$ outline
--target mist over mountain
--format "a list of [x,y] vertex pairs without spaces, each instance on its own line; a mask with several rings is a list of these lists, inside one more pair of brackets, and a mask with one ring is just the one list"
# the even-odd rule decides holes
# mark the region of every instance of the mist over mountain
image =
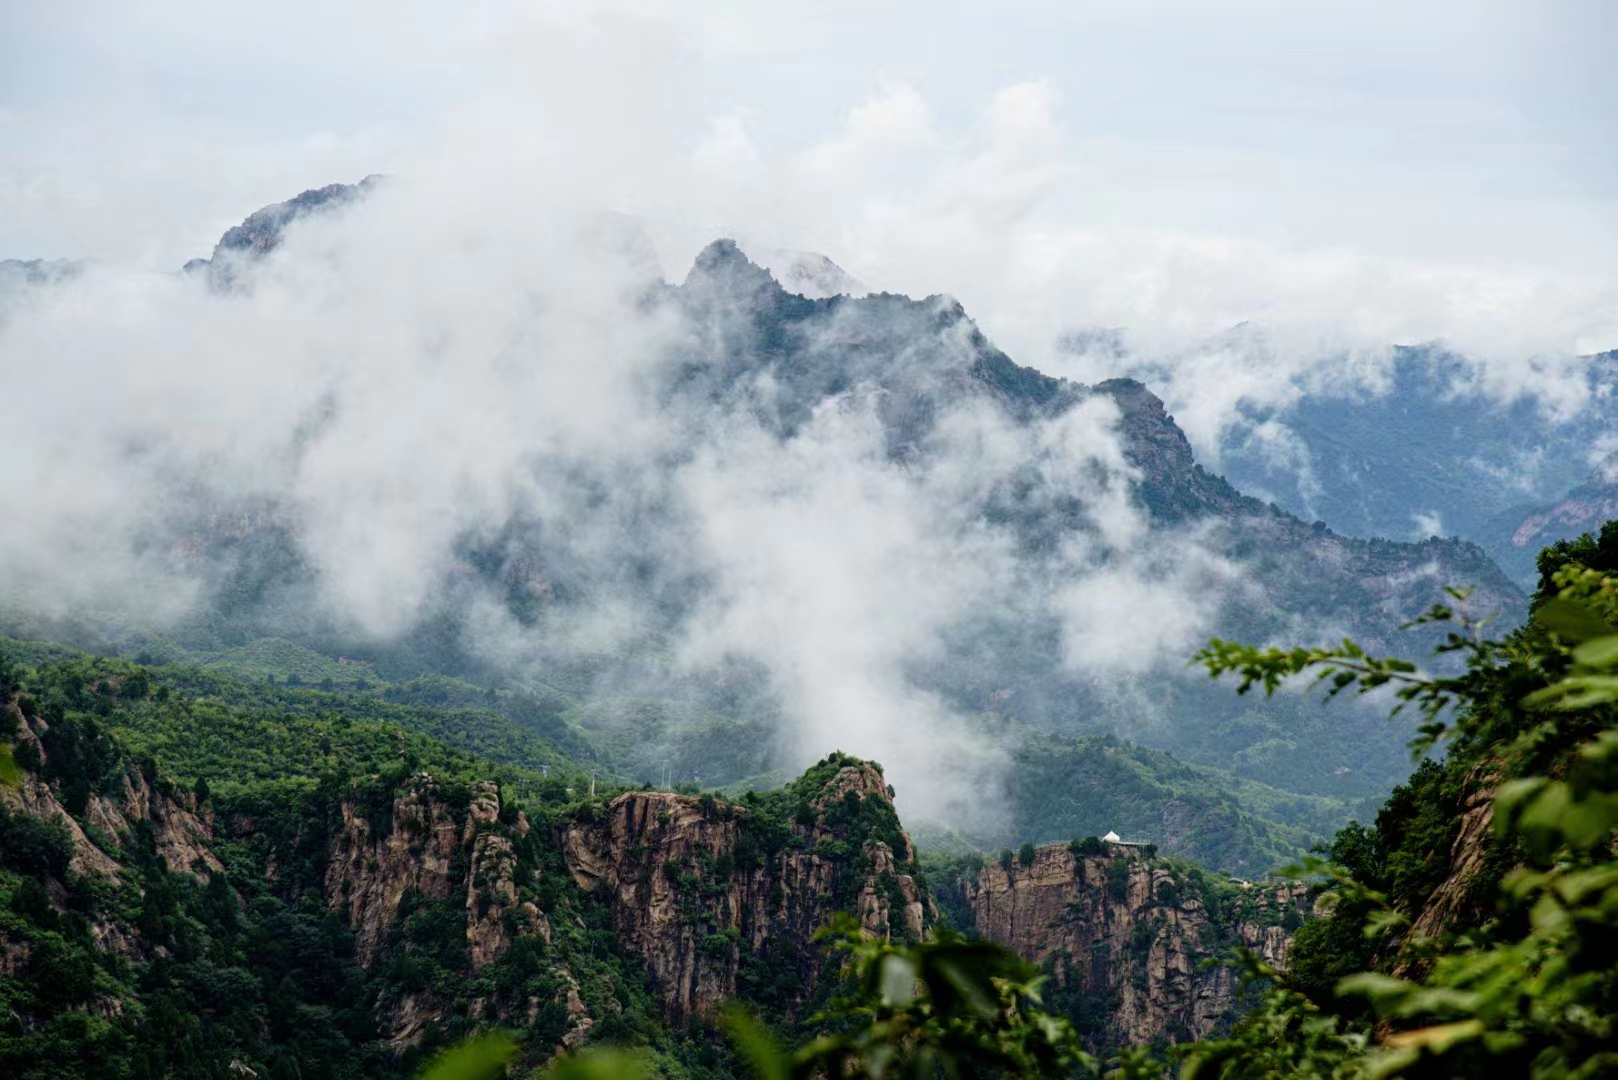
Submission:
[[1618,354],[1550,355],[1515,361],[1466,356],[1440,344],[1340,351],[1275,341],[1257,327],[1245,326],[1173,356],[1156,357],[1133,350],[1125,333],[1076,333],[1064,338],[1063,348],[1089,369],[1135,375],[1159,386],[1165,397],[1192,410],[1193,443],[1241,489],[1352,536],[1403,538],[1455,536],[1476,542],[1524,588],[1535,582],[1534,558],[1541,546],[1577,535],[1603,520],[1598,489],[1610,475],[1618,430]]
[[0,481],[0,1080],[417,1080],[789,1077],[1592,1077],[1613,1063],[1618,1001],[1618,263],[1613,3],[1231,4],[764,5],[656,0],[331,5],[89,2],[0,6]]
[[999,792],[1015,744],[1034,731],[1123,734],[1219,769],[1309,795],[1375,795],[1409,768],[1401,730],[1351,709],[1326,724],[1289,695],[1269,705],[1235,701],[1185,671],[1186,659],[1210,633],[1254,640],[1356,638],[1406,653],[1421,646],[1397,629],[1454,584],[1477,585],[1477,610],[1517,618],[1523,595],[1475,545],[1352,539],[1241,492],[1197,463],[1191,444],[1148,385],[1122,378],[1084,386],[1017,365],[949,297],[864,296],[824,257],[774,261],[817,270],[819,285],[792,293],[730,240],[709,244],[679,286],[658,280],[654,247],[631,219],[565,210],[517,224],[444,204],[436,191],[401,179],[325,187],[254,213],[182,276],[97,273],[34,285],[0,330],[0,348],[14,360],[50,349],[56,364],[32,377],[41,417],[75,415],[73,428],[25,420],[26,506],[0,530],[12,623],[151,658],[209,653],[282,637],[369,663],[389,678],[436,672],[510,684],[547,701],[626,773],[690,772],[711,784],[798,766],[836,746],[883,759],[920,815],[995,837],[1008,823]]

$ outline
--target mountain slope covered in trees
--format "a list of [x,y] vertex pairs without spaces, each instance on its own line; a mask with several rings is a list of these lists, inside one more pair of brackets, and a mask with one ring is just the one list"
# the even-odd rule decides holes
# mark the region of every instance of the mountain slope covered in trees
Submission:
[[[229,678],[84,656],[53,646],[8,642],[0,670],[0,1001],[0,1065],[17,1077],[219,1076],[235,1063],[270,1077],[393,1077],[410,1075],[433,1049],[492,1023],[515,1030],[522,1061],[535,1065],[564,1050],[615,1045],[647,1049],[663,1076],[737,1076],[745,1070],[712,1022],[733,996],[792,1038],[814,1032],[813,1016],[840,987],[835,960],[822,952],[816,932],[844,911],[878,938],[918,942],[947,910],[968,930],[986,933],[962,903],[959,868],[939,880],[952,893],[935,900],[878,766],[834,753],[786,787],[732,799],[620,788],[548,749],[539,770],[487,761],[400,726],[412,718],[370,698],[375,716],[356,716],[360,703],[334,691],[284,691],[275,706]],[[1223,1031],[1240,1005],[1229,971],[1215,979],[1216,998],[1153,982],[1147,952],[1120,959],[1110,979],[1143,989],[1131,1020],[1134,1032]],[[1176,895],[1128,889],[1107,901],[1118,919],[1162,920],[1155,912],[1229,900],[1233,887],[1179,862]],[[1096,875],[1111,865],[1152,881],[1156,860],[1090,839]],[[1246,933],[1253,916],[1219,910],[1203,937]],[[1164,949],[1212,957],[1202,939],[1168,936]],[[1095,1029],[1096,1046],[1117,1046],[1118,1031]]]
[[[851,416],[843,465],[873,476],[925,527],[918,539],[959,556],[949,571],[985,595],[891,661],[892,696],[929,696],[970,728],[1001,724],[1005,739],[1114,734],[1300,797],[1351,800],[1378,797],[1405,773],[1404,733],[1363,709],[1326,722],[1299,699],[1237,704],[1180,669],[1199,631],[1252,640],[1331,640],[1346,634],[1383,649],[1448,585],[1474,586],[1473,605],[1518,619],[1524,597],[1477,546],[1445,539],[1413,543],[1350,538],[1249,496],[1199,465],[1184,434],[1147,386],[1124,378],[1089,387],[1048,377],[1009,358],[948,297],[806,297],[788,291],[728,240],[707,247],[681,285],[660,282],[626,223],[604,230],[609,249],[634,248],[639,310],[654,325],[680,328],[644,359],[647,406],[668,442],[649,455],[563,454],[529,478],[545,498],[514,497],[504,516],[456,536],[449,567],[428,587],[407,628],[380,637],[360,631],[331,605],[295,501],[214,489],[201,477],[164,514],[165,534],[140,539],[200,593],[188,616],[154,627],[124,613],[80,612],[63,620],[10,609],[4,621],[16,634],[72,641],[101,652],[320,682],[455,680],[497,693],[505,719],[539,725],[553,741],[583,734],[603,767],[643,778],[723,785],[797,770],[825,747],[799,745],[803,690],[784,686],[796,664],[742,640],[694,665],[690,647],[736,597],[731,563],[702,547],[714,521],[699,495],[716,481],[760,485],[770,499],[790,501],[802,485],[779,484],[781,464],[825,442],[829,417]],[[356,206],[386,197],[387,182],[322,188],[256,213],[222,239],[208,268],[221,302],[240,303],[293,252],[289,229],[320,229]],[[1151,597],[1128,630],[1073,622],[1121,588]],[[294,461],[308,455],[346,402],[336,389],[295,436]],[[620,635],[606,650],[582,641],[579,629],[603,619]],[[1164,642],[1137,662],[1121,633]],[[743,464],[727,457],[754,440]]]

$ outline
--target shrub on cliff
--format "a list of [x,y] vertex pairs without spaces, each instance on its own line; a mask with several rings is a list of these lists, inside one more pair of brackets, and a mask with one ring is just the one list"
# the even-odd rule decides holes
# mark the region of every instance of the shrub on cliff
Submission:
[[49,820],[23,812],[14,812],[0,802],[0,866],[36,877],[64,878],[73,852],[73,841],[67,826],[58,820]]
[[[1468,656],[1464,674],[1432,678],[1405,661],[1372,658],[1350,641],[1335,649],[1259,649],[1216,641],[1200,656],[1214,674],[1237,673],[1245,690],[1257,685],[1270,692],[1295,675],[1314,671],[1332,693],[1385,687],[1423,716],[1418,752],[1450,739],[1449,760],[1422,768],[1379,816],[1374,829],[1350,828],[1334,844],[1336,912],[1301,935],[1292,970],[1230,1037],[1190,1048],[1182,1075],[1188,1080],[1255,1076],[1580,1078],[1618,1074],[1618,970],[1611,964],[1618,923],[1618,586],[1618,562],[1602,562],[1609,549],[1618,557],[1618,526],[1609,524],[1600,535],[1548,550],[1533,623],[1501,641],[1486,640],[1463,620],[1446,647]],[[1472,871],[1455,877],[1448,844],[1463,795],[1492,805],[1495,837],[1468,854]],[[1419,939],[1410,928],[1442,888],[1445,910],[1461,915],[1459,926],[1428,918],[1437,935]],[[1453,623],[1457,612],[1440,608],[1429,620]]]
[[1099,837],[1092,835],[1078,840],[1071,841],[1069,846],[1072,853],[1076,858],[1097,857],[1106,854],[1106,849]]
[[843,916],[820,935],[842,958],[849,991],[833,999],[815,1021],[824,1033],[789,1053],[745,1012],[733,1011],[727,1021],[738,1046],[760,1080],[805,1080],[809,1078],[975,1076],[1038,1078],[1091,1072],[1095,1063],[1082,1049],[1071,1026],[1043,1011],[1038,970],[996,945],[959,938],[945,930],[928,942],[899,946],[866,937],[853,917]]

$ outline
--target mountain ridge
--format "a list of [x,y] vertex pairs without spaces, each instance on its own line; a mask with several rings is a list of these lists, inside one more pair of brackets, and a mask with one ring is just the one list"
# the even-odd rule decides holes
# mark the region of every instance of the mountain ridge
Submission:
[[[132,669],[74,665],[15,668],[0,656],[0,749],[16,768],[0,775],[0,987],[10,1020],[0,1031],[0,1061],[24,1076],[121,1076],[146,1068],[177,1076],[207,1075],[234,1060],[268,1075],[402,1076],[469,1025],[497,1023],[520,1029],[523,1059],[532,1065],[593,1042],[639,1041],[675,1063],[729,1072],[713,1023],[723,1002],[739,998],[783,1030],[798,1030],[837,987],[835,960],[821,951],[815,932],[841,911],[876,938],[916,941],[942,917],[879,765],[833,752],[785,788],[732,800],[662,791],[549,788],[519,796],[520,781],[486,779],[488,766],[421,745],[399,761],[353,758],[309,784],[290,774],[182,788],[159,766],[128,753],[107,727],[126,712],[172,702],[168,684]],[[1229,970],[1188,982],[1191,967],[1229,934],[1261,940],[1276,963],[1286,950],[1282,920],[1228,907],[1235,888],[1186,865],[1166,863],[1090,838],[1062,896],[1097,907],[1096,933],[1143,944],[1082,979],[1056,955],[1089,933],[1087,920],[1068,921],[1059,940],[1026,925],[1016,944],[1032,961],[1055,960],[1064,1007],[1089,1017],[1089,978],[1102,978],[1131,1001],[1126,1025],[1089,1030],[1099,1048],[1139,1035],[1173,1039],[1225,1030],[1241,1002]],[[940,880],[951,912],[971,911],[993,870],[964,867]],[[986,915],[962,926],[992,938],[1005,926]],[[74,1048],[51,1053],[65,1029]]]
[[[882,442],[881,454],[857,463],[907,486],[956,464],[978,468],[948,442],[950,421],[974,416],[1021,441],[1018,459],[996,464],[948,515],[1006,550],[1016,575],[1003,596],[943,630],[944,652],[904,663],[901,678],[978,725],[1003,715],[1017,734],[1119,732],[1200,765],[1228,768],[1236,757],[1247,780],[1278,766],[1297,792],[1359,798],[1384,790],[1409,770],[1401,735],[1378,718],[1350,717],[1333,725],[1242,720],[1255,709],[1274,718],[1299,703],[1234,704],[1206,683],[1154,672],[1149,717],[1134,700],[1114,701],[1115,679],[1092,676],[1083,646],[1068,644],[1067,615],[1042,601],[1084,575],[1123,572],[1138,587],[1194,596],[1198,631],[1256,640],[1351,634],[1376,650],[1422,652],[1399,628],[1445,596],[1445,584],[1473,584],[1478,608],[1520,618],[1525,598],[1476,547],[1460,541],[1403,542],[1350,539],[1250,497],[1202,467],[1180,427],[1144,383],[1122,378],[1084,387],[1018,364],[989,340],[958,301],[944,295],[915,300],[893,294],[809,298],[789,292],[731,239],[704,248],[683,283],[648,285],[639,309],[669,315],[683,330],[649,369],[655,408],[676,422],[677,441],[644,461],[563,460],[560,472],[581,489],[581,507],[608,506],[627,466],[636,481],[622,519],[636,526],[604,555],[539,505],[517,502],[507,518],[457,536],[452,561],[411,631],[394,642],[365,641],[318,608],[319,574],[286,507],[200,506],[171,540],[186,572],[206,585],[198,616],[168,632],[187,651],[221,654],[267,638],[286,638],[325,655],[354,657],[392,681],[430,673],[525,687],[563,709],[589,706],[604,684],[640,686],[645,706],[683,710],[696,721],[668,725],[670,743],[640,751],[613,732],[640,714],[631,707],[592,734],[627,749],[615,766],[652,772],[690,746],[750,748],[713,757],[704,782],[720,785],[777,768],[796,769],[815,748],[789,746],[768,663],[747,657],[697,673],[669,671],[665,660],[714,593],[713,570],[684,543],[701,525],[685,485],[691,462],[726,447],[740,425],[763,434],[762,447],[791,448],[827,409],[865,409]],[[236,287],[245,284],[254,260],[277,249],[288,223],[342,210],[380,185],[325,187],[252,214],[216,245]],[[610,658],[578,653],[546,629],[588,611],[598,597],[639,606],[639,634]],[[526,635],[524,669],[506,669],[476,653],[471,611],[489,600]],[[1102,513],[1141,515],[1144,525],[1120,548],[1109,538]],[[1096,429],[1095,445],[1068,449],[1074,435],[1058,425],[1077,417]],[[753,736],[712,742],[707,716]],[[1184,657],[1196,639],[1170,625],[1168,641]],[[1077,476],[1050,463],[1070,452],[1080,458]],[[1096,493],[1117,493],[1121,507],[1100,510]],[[1164,608],[1159,621],[1189,620],[1179,608]]]

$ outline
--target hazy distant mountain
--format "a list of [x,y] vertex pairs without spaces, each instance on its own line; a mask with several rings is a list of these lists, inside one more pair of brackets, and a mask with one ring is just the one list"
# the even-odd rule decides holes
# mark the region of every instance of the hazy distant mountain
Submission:
[[[959,304],[945,296],[916,300],[896,295],[812,297],[790,289],[728,240],[702,251],[684,284],[655,287],[646,303],[673,308],[695,334],[661,367],[660,407],[679,420],[690,450],[637,466],[637,483],[659,493],[618,526],[621,559],[574,547],[576,527],[521,508],[497,535],[467,538],[462,558],[472,577],[446,584],[445,598],[497,586],[518,619],[535,629],[628,590],[644,605],[647,656],[707,601],[713,585],[664,540],[693,528],[673,491],[673,473],[745,418],[784,443],[800,436],[827,406],[854,398],[873,401],[890,462],[915,474],[949,467],[948,422],[964,409],[978,408],[1021,431],[1048,425],[1098,397],[1117,407],[1135,504],[1151,530],[1128,557],[1172,574],[1178,543],[1195,536],[1194,550],[1227,563],[1240,580],[1221,602],[1216,581],[1208,584],[1218,634],[1255,639],[1354,635],[1374,647],[1409,652],[1418,646],[1397,628],[1438,598],[1442,584],[1477,584],[1479,604],[1515,614],[1523,597],[1477,546],[1453,541],[1398,542],[1349,538],[1249,496],[1199,466],[1184,435],[1147,387],[1128,379],[1083,387],[1018,365],[986,339]],[[909,676],[966,711],[991,712],[1041,729],[1126,730],[1200,761],[1268,778],[1283,774],[1296,789],[1352,794],[1400,774],[1407,759],[1398,733],[1337,718],[1325,745],[1274,720],[1235,722],[1254,707],[1209,684],[1172,679],[1151,693],[1161,714],[1146,733],[1139,718],[1119,716],[1110,691],[1064,656],[1060,621],[1037,605],[1009,602],[1006,610],[981,610],[955,629],[944,657],[912,665]],[[1036,593],[1066,587],[1072,544],[1100,544],[1095,508],[1026,462],[991,480],[967,516],[1013,545],[1025,588]],[[299,553],[274,513],[261,513],[262,528],[231,528],[194,545],[218,559],[220,609],[255,633],[282,632],[275,613],[302,610],[305,584]],[[475,658],[442,648],[462,638],[456,600],[445,599],[410,648],[430,650],[422,669],[477,663]],[[293,212],[272,208],[226,236],[221,251],[267,252]],[[738,683],[722,694],[686,680],[678,689],[634,659],[618,658],[665,699],[694,694],[701,708],[730,712]],[[767,752],[727,768],[715,761],[705,779],[723,780],[771,765]],[[564,676],[572,661],[560,653],[545,658],[553,678],[583,686],[592,676]],[[604,718],[596,736],[631,746],[636,740]],[[768,695],[754,687],[748,712],[769,711]],[[1100,553],[1101,566],[1123,555]]]
[[0,259],[0,317],[30,289],[45,288],[72,280],[84,272],[87,263],[80,260],[62,259],[49,260],[43,259]]
[[812,299],[822,299],[837,295],[862,296],[869,292],[868,287],[826,256],[815,253],[766,248],[743,245],[743,249],[752,260],[767,269],[785,290]]
[[209,258],[189,260],[183,268],[184,273],[205,273],[211,285],[222,289],[232,286],[242,261],[260,258],[275,250],[282,242],[286,228],[295,222],[315,215],[336,212],[362,198],[385,180],[381,175],[374,174],[352,185],[338,183],[305,191],[291,199],[262,208],[223,234]]
[[1536,575],[1536,558],[1541,549],[1558,541],[1571,539],[1587,532],[1598,532],[1604,522],[1618,518],[1618,476],[1608,466],[1555,501],[1516,507],[1497,516],[1481,527],[1478,538],[1495,556],[1505,570],[1519,580],[1532,580]]
[[[1303,395],[1294,405],[1279,409],[1243,408],[1242,421],[1229,428],[1221,447],[1221,461],[1228,477],[1240,487],[1350,535],[1406,537],[1434,534],[1474,539],[1522,585],[1532,580],[1532,560],[1540,545],[1565,536],[1558,523],[1577,533],[1590,525],[1577,511],[1555,513],[1548,508],[1565,497],[1589,503],[1589,495],[1568,495],[1589,479],[1601,441],[1618,433],[1618,352],[1588,357],[1589,401],[1575,416],[1549,416],[1530,395],[1508,401],[1475,385],[1465,361],[1434,346],[1395,349],[1391,383],[1380,390],[1325,388]],[[1259,437],[1262,424],[1279,425],[1297,437],[1291,452],[1277,453],[1273,439]],[[1538,526],[1521,529],[1536,512],[1552,515]]]
[[[386,180],[381,174],[370,175],[356,184],[337,183],[305,191],[288,200],[261,208],[223,234],[209,258],[190,259],[182,268],[185,273],[205,273],[216,288],[232,286],[241,261],[260,258],[280,247],[288,226],[311,217],[338,212],[364,198]],[[787,292],[816,299],[839,295],[861,296],[869,291],[867,286],[823,254],[749,244],[745,245],[749,257],[769,271]],[[642,224],[632,216],[610,212],[600,214],[590,226],[591,240],[602,249],[610,249],[645,276],[649,284],[665,276],[654,245]],[[76,266],[70,262],[0,261],[0,288],[8,273],[24,273],[37,283]]]
[[[774,276],[725,239],[703,250],[683,284],[648,283],[640,308],[684,329],[643,365],[663,441],[648,450],[569,452],[546,462],[535,483],[555,485],[543,499],[514,498],[507,518],[459,536],[454,564],[422,603],[416,629],[389,644],[355,639],[316,602],[321,575],[304,551],[296,507],[217,492],[175,509],[169,557],[205,583],[206,605],[190,624],[170,630],[184,648],[217,651],[281,636],[366,662],[388,680],[433,673],[519,679],[627,768],[652,768],[702,746],[704,783],[722,783],[801,761],[776,755],[782,697],[759,662],[672,666],[667,659],[692,626],[766,586],[701,554],[703,537],[752,505],[702,506],[703,480],[757,488],[754,505],[851,477],[851,499],[872,499],[882,515],[837,519],[863,507],[828,501],[818,521],[851,536],[900,521],[919,574],[934,602],[948,603],[952,574],[982,595],[894,659],[892,676],[916,695],[1005,732],[1120,733],[1285,790],[1355,798],[1379,792],[1409,769],[1404,733],[1352,709],[1323,716],[1292,698],[1257,703],[1179,671],[1207,633],[1253,640],[1333,640],[1349,633],[1376,649],[1419,654],[1422,644],[1398,629],[1455,584],[1477,585],[1476,605],[1518,617],[1524,596],[1473,543],[1355,539],[1246,494],[1197,464],[1189,441],[1146,384],[1122,378],[1086,387],[1020,366],[988,340],[955,300],[868,294],[828,260],[796,255]],[[277,248],[289,223],[349,206],[377,181],[330,186],[259,211],[224,235],[201,271],[217,289],[243,285],[254,261]],[[634,632],[606,655],[580,644],[574,629],[606,611]],[[493,658],[486,647],[493,602],[522,639]],[[1342,506],[1383,507],[1372,484],[1356,483],[1345,452]],[[794,638],[794,598],[769,596],[768,622]],[[603,226],[597,239],[620,255],[635,242],[621,223]],[[1307,414],[1343,426],[1359,415],[1345,405]],[[830,438],[850,443],[818,464],[814,448]],[[306,443],[323,438],[320,422],[297,435]],[[846,672],[828,669],[813,678],[840,683]],[[895,607],[921,600],[898,592]]]
[[[718,400],[743,373],[768,370],[773,395],[770,416],[784,437],[828,398],[865,383],[880,386],[890,453],[900,460],[926,455],[933,427],[953,402],[984,399],[1023,424],[1059,415],[1100,394],[1117,403],[1127,455],[1140,474],[1133,491],[1155,524],[1165,528],[1212,527],[1207,543],[1248,567],[1262,584],[1277,614],[1318,618],[1379,640],[1392,638],[1396,624],[1437,595],[1435,580],[1470,581],[1482,587],[1480,601],[1510,608],[1523,597],[1476,545],[1453,541],[1404,542],[1350,539],[1251,497],[1200,467],[1184,434],[1145,385],[1125,378],[1086,387],[1020,366],[986,339],[957,302],[941,296],[918,301],[895,295],[813,300],[789,294],[731,243],[721,240],[702,253],[686,283],[670,293],[697,325],[723,325],[728,334],[682,372],[682,392],[690,394],[694,382]],[[1024,488],[1004,492],[993,513],[1016,527],[1029,551],[1047,549],[1064,532],[1089,528],[1085,508],[1074,500],[1044,501],[1051,494],[1024,477]],[[1256,632],[1266,622],[1261,604],[1237,616]]]
[[46,285],[70,279],[82,271],[83,263],[77,260],[61,259],[5,259],[0,261],[0,288],[19,285]]

